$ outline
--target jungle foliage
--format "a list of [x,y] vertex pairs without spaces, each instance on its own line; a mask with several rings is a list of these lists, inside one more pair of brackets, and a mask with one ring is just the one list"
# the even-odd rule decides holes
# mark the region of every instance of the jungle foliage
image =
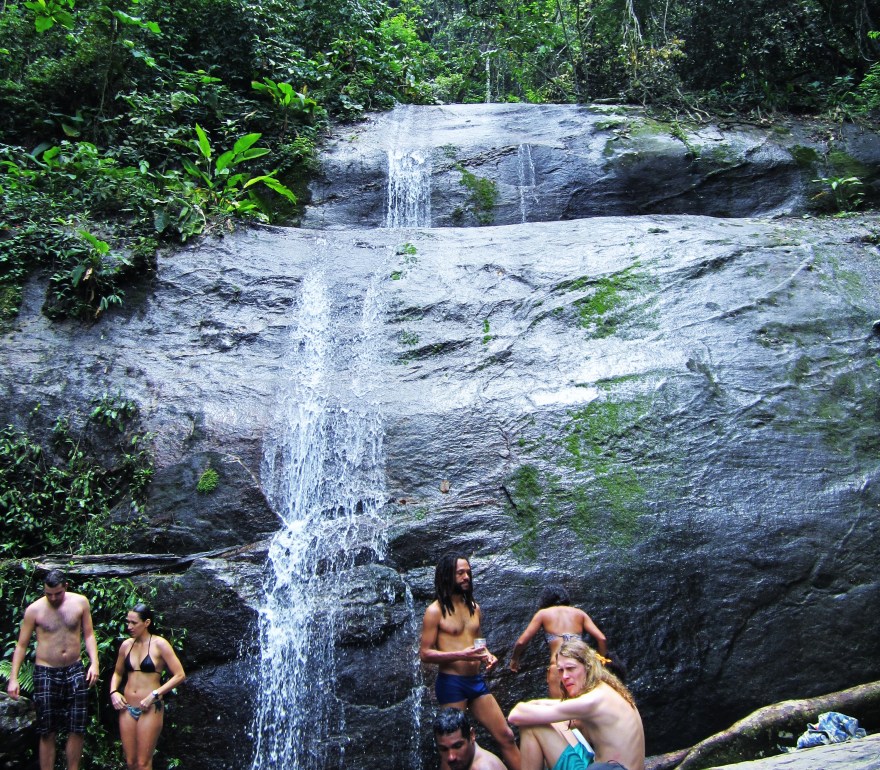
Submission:
[[[0,430],[0,618],[0,682],[9,677],[11,657],[26,606],[40,597],[44,586],[33,560],[47,553],[88,554],[112,553],[126,549],[132,525],[137,527],[153,472],[150,434],[137,431],[139,412],[137,405],[120,394],[95,395],[86,412],[49,417],[41,407],[34,408],[27,428],[8,425]],[[124,615],[137,601],[150,598],[149,586],[138,587],[125,578],[105,578],[73,582],[70,587],[89,598],[95,627],[103,685],[95,699],[93,717],[88,730],[89,748],[85,768],[108,770],[120,768],[120,751],[111,737],[112,710],[105,709],[106,688],[124,628]],[[22,687],[27,695],[32,684],[33,658],[30,654],[22,670]],[[128,525],[117,524],[115,512],[121,512]],[[171,631],[179,646],[183,631]]]
[[149,277],[158,251],[208,231],[222,233],[239,220],[295,222],[322,128],[327,124],[404,103],[499,101],[566,102],[601,100],[639,103],[696,117],[710,111],[766,116],[775,111],[820,112],[844,119],[865,118],[880,109],[880,22],[877,0],[521,0],[262,0],[3,0],[0,19],[0,329],[15,319],[25,278],[40,269],[50,277],[44,308],[49,317],[93,320],[124,302],[126,293]]

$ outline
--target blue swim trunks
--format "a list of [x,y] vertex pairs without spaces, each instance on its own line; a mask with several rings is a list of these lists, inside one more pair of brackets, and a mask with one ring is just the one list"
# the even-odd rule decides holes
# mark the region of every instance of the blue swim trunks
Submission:
[[484,695],[489,695],[490,691],[482,675],[467,676],[450,674],[441,672],[437,675],[435,690],[438,703],[442,705],[464,701],[470,702]]
[[570,745],[564,750],[555,764],[552,770],[585,770],[590,764],[593,758],[584,745],[578,742],[576,745]]

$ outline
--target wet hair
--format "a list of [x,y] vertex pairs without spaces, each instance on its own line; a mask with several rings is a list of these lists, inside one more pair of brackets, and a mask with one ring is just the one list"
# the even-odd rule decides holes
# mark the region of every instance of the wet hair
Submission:
[[137,614],[143,622],[150,621],[152,627],[153,611],[149,606],[142,602],[133,606],[130,611]]
[[472,733],[473,727],[465,711],[450,707],[440,709],[433,723],[433,733],[435,737],[443,735],[450,735],[460,730],[462,737],[466,740],[470,740]]
[[550,607],[564,605],[571,605],[570,596],[567,590],[561,584],[550,584],[545,586],[540,595],[538,601],[538,609],[544,609]]
[[[435,571],[435,590],[441,609],[442,616],[454,613],[453,595],[456,591],[455,576],[458,560],[470,561],[464,555],[454,552],[447,552],[441,556]],[[471,583],[471,589],[462,594],[465,604],[468,608],[471,615],[475,614],[476,604],[473,598]]]
[[[633,696],[621,681],[602,664],[594,650],[582,640],[573,639],[563,643],[557,654],[557,662],[560,657],[570,658],[584,665],[586,670],[586,678],[584,690],[578,696],[590,691],[603,682],[611,687],[634,708],[636,708]],[[568,694],[562,686],[562,700],[576,696]]]
[[67,579],[63,571],[59,569],[54,569],[49,571],[43,580],[43,584],[52,588],[67,584]]

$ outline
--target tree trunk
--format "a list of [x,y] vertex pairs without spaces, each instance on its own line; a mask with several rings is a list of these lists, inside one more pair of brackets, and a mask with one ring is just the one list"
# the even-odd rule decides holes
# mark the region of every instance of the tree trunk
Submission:
[[844,690],[808,699],[783,701],[760,709],[725,730],[710,737],[688,750],[673,752],[646,760],[645,770],[696,770],[750,760],[779,753],[778,745],[794,741],[789,736],[798,736],[806,730],[808,723],[817,721],[818,714],[827,711],[838,711],[854,717],[870,726],[880,723],[880,680]]

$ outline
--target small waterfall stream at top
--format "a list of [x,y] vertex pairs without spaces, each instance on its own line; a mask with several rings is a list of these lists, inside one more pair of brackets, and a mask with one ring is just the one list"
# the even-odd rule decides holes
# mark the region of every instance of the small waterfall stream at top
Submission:
[[535,167],[531,153],[531,148],[529,144],[519,144],[517,152],[518,161],[519,195],[521,218],[521,224],[528,221],[529,200],[538,203],[538,197],[536,193],[536,176]]
[[381,511],[385,502],[382,425],[372,379],[378,357],[378,332],[382,325],[378,273],[374,273],[361,307],[334,307],[335,300],[319,253],[317,263],[303,277],[297,317],[293,326],[287,382],[279,398],[277,419],[264,440],[262,482],[266,496],[283,523],[270,545],[264,602],[260,614],[260,694],[254,730],[255,756],[251,770],[318,770],[343,766],[345,709],[336,693],[335,666],[339,602],[348,570],[364,562],[365,549],[374,561],[381,561],[385,546]]
[[393,143],[386,151],[388,159],[387,204],[384,226],[388,228],[431,227],[431,179],[432,169],[430,150],[406,148],[403,144],[412,132],[411,112],[405,108],[397,108],[403,111],[403,116],[392,139]]

